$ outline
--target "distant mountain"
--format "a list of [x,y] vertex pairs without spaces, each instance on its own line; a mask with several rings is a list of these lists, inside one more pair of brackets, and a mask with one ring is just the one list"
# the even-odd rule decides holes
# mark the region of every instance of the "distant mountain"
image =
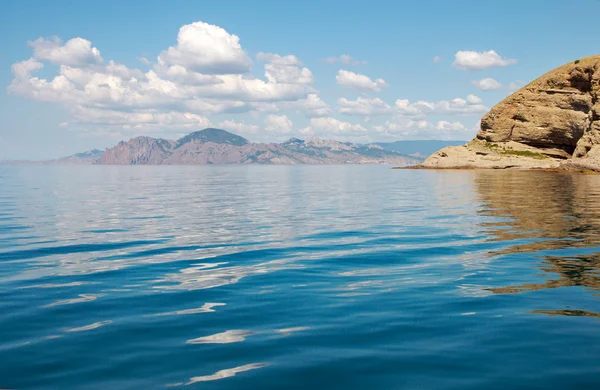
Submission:
[[247,144],[250,142],[242,137],[220,129],[212,128],[207,128],[203,130],[194,132],[183,137],[177,141],[176,147],[180,147],[180,146],[193,141],[197,141],[203,143],[211,142],[219,144],[228,144],[236,146],[242,146]]
[[89,164],[93,163],[103,156],[104,152],[98,149],[94,149],[89,151],[74,154],[70,156],[65,157],[54,160],[52,162],[61,164]]
[[385,163],[399,165],[417,164],[420,160],[391,151],[387,151],[377,145],[359,145],[351,143],[320,139],[315,137],[305,140],[294,138],[282,143],[252,143],[244,138],[220,129],[208,128],[188,135],[176,141],[146,137],[137,137],[126,142],[122,141],[113,148],[109,148],[93,163],[102,164],[136,165],[141,164],[188,164],[346,164]]
[[0,161],[0,164],[19,165],[26,165],[56,164],[75,165],[87,165],[96,163],[100,159],[104,153],[103,151],[96,149],[84,152],[73,154],[73,155],[56,159],[43,161],[12,160],[8,160]]
[[420,158],[424,158],[437,151],[448,146],[456,146],[464,144],[466,141],[453,141],[431,140],[412,140],[408,141],[400,141],[384,143],[375,143],[386,150]]
[[[97,149],[53,160],[32,162],[24,161],[5,161],[0,163],[11,164],[97,164],[131,165],[188,164],[392,164],[400,166],[418,164],[423,160],[391,149],[395,143],[362,145],[312,137],[306,140],[292,138],[282,143],[252,143],[242,137],[220,129],[209,128],[186,135],[177,141],[143,136],[120,142],[116,145],[103,151]],[[437,151],[438,146],[430,146]]]

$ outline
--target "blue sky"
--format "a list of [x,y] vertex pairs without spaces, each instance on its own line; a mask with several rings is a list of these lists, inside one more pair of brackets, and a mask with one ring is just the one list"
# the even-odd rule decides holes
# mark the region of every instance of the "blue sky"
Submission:
[[383,2],[379,1],[122,1],[5,1],[0,3],[0,32],[4,38],[0,50],[0,83],[5,87],[0,95],[3,121],[0,131],[0,159],[45,159],[108,146],[139,135],[172,138],[209,126],[225,128],[253,141],[278,142],[291,137],[307,138],[311,136],[361,142],[413,139],[470,139],[476,132],[481,115],[516,88],[565,62],[600,53],[594,16],[600,11],[600,1],[584,0],[574,3],[564,0]]

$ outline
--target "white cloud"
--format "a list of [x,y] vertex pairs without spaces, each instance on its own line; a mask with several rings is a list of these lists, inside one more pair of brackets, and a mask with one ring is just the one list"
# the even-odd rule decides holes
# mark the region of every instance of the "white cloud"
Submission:
[[306,98],[298,101],[297,103],[300,108],[300,110],[310,117],[321,117],[330,115],[332,113],[332,109],[324,102],[320,98],[317,94],[309,94]]
[[339,112],[351,115],[369,116],[388,114],[392,112],[392,107],[379,98],[366,98],[360,97],[353,101],[343,98],[338,99],[338,110]]
[[[59,125],[90,135],[123,134],[168,133],[191,131],[211,126],[211,115],[249,113],[256,119],[265,115],[264,127],[239,121],[235,118],[221,121],[218,126],[238,133],[255,134],[259,138],[292,132],[295,126],[290,119],[290,112],[304,115],[311,119],[301,133],[353,140],[366,140],[374,129],[384,129],[384,134],[417,129],[428,129],[440,131],[461,131],[455,121],[428,122],[430,115],[477,115],[487,111],[480,98],[474,95],[451,100],[410,102],[406,99],[398,99],[392,104],[379,99],[362,96],[355,99],[338,98],[336,111],[342,114],[358,116],[369,124],[390,119],[389,124],[368,128],[366,124],[346,122],[332,117],[334,110],[322,100],[313,87],[314,75],[296,56],[262,52],[257,54],[258,64],[265,68],[249,72],[252,62],[241,46],[238,37],[217,26],[199,22],[181,27],[176,45],[162,52],[154,62],[139,56],[141,69],[130,67],[102,57],[90,41],[77,37],[63,43],[57,38],[47,39],[41,38],[30,43],[34,55],[29,59],[12,65],[14,77],[7,91],[35,100],[62,104],[72,116]],[[384,80],[340,69],[336,78],[338,84],[360,92],[380,91],[388,86]],[[356,64],[356,60],[344,54],[336,59],[337,63]]]
[[269,63],[265,64],[265,76],[269,82],[274,83],[303,84],[312,84],[314,80],[312,72],[307,67],[299,68],[303,64],[293,55],[281,56],[276,54],[268,53],[260,53],[256,56],[259,60],[268,61]]
[[459,132],[463,131],[468,130],[462,123],[458,122],[439,121],[435,127],[436,129],[441,131],[444,132]]
[[252,109],[251,105],[243,101],[231,100],[201,99],[192,99],[184,102],[183,105],[185,109],[198,114],[206,115],[226,113],[241,113],[250,111]]
[[63,45],[61,40],[56,37],[46,39],[41,37],[34,41],[30,41],[29,44],[33,49],[35,58],[49,61],[55,64],[62,65],[79,66],[86,65],[101,64],[103,60],[98,49],[92,46],[90,41],[79,37],[71,39]]
[[265,130],[271,132],[288,133],[292,130],[293,126],[292,121],[285,115],[269,115],[265,120],[266,125]]
[[174,65],[168,66],[164,64],[158,64],[154,67],[154,71],[164,79],[180,84],[191,85],[200,85],[221,84],[225,82],[217,76],[198,73],[190,70],[180,65]]
[[483,103],[482,99],[479,97],[475,95],[471,94],[469,94],[466,99],[468,104],[473,105],[479,105]]
[[218,127],[223,129],[232,131],[237,133],[250,134],[254,134],[258,133],[259,126],[251,124],[246,124],[240,121],[236,121],[232,119],[233,120],[226,120],[219,123]]
[[31,73],[43,68],[43,63],[37,61],[33,58],[16,63],[11,66],[11,69],[16,78],[25,79],[29,77]]
[[[61,103],[77,118],[72,122],[85,123],[87,118],[80,113],[89,111],[94,113],[89,118],[89,124],[112,126],[132,119],[132,126],[154,126],[162,120],[165,127],[198,124],[192,118],[224,113],[234,113],[286,108],[305,112],[308,116],[321,116],[330,114],[331,110],[314,92],[312,71],[302,66],[297,56],[262,53],[257,57],[268,62],[264,65],[266,80],[246,73],[251,63],[239,43],[238,38],[219,27],[199,22],[181,27],[177,45],[162,52],[154,65],[146,59],[140,59],[150,70],[144,71],[111,61],[105,62],[90,42],[82,38],[73,38],[64,44],[57,38],[50,40],[42,38],[32,42],[34,57],[11,66],[14,77],[8,91],[34,100]],[[48,79],[31,75],[44,66],[44,61],[61,65]],[[103,123],[102,112],[106,113]]]
[[218,76],[224,82],[217,84],[203,86],[199,86],[195,91],[197,95],[205,97],[224,99],[236,99],[246,101],[266,102],[298,100],[307,96],[308,93],[313,91],[312,88],[301,83],[285,83],[284,80],[279,81],[273,80],[266,82],[260,79],[246,77],[237,73],[236,75],[230,75]]
[[452,122],[442,120],[434,123],[424,120],[416,120],[401,118],[399,120],[391,121],[386,121],[384,125],[380,126],[374,126],[373,130],[378,133],[378,137],[390,139],[448,139],[461,140],[470,139],[477,130],[473,128],[469,129],[460,122],[456,121]]
[[134,112],[121,111],[82,107],[76,107],[73,112],[73,119],[75,122],[92,124],[101,124],[109,126],[115,126],[125,130],[138,129],[143,129],[147,131],[184,130],[192,130],[205,128],[211,126],[211,121],[207,118],[199,115],[172,111],[168,112],[158,112],[154,110],[141,110]]
[[395,101],[394,107],[397,113],[401,115],[411,116],[418,115],[423,115],[422,111],[410,103],[408,99],[399,99]]
[[497,67],[504,67],[518,63],[517,59],[507,59],[503,58],[493,50],[489,51],[480,52],[470,51],[458,51],[455,56],[455,60],[453,66],[459,69],[472,71],[473,70],[479,70]]
[[302,62],[294,55],[289,55],[283,56],[273,53],[269,53],[259,52],[257,55],[257,59],[260,61],[269,62],[278,65],[284,65],[291,66],[289,65],[298,66],[302,66]]
[[327,136],[352,135],[358,135],[366,133],[368,130],[359,124],[353,124],[348,122],[344,122],[331,117],[326,117],[322,118],[312,118],[308,127],[301,129],[300,133],[304,135],[314,135],[318,134]]
[[253,103],[252,107],[258,111],[263,112],[272,112],[293,111],[304,114],[308,117],[322,117],[331,115],[333,111],[329,105],[320,99],[319,95],[312,93],[305,98],[294,101],[286,101],[271,103]]
[[151,66],[153,64],[147,58],[143,57],[136,57],[137,60],[143,64],[147,66]]
[[59,127],[63,127],[61,128],[67,127],[69,126],[69,122],[64,121],[64,122],[59,123]]
[[349,71],[343,70],[339,70],[336,79],[338,84],[347,88],[356,90],[361,91],[380,91],[384,88],[388,87],[388,84],[383,79],[379,78],[374,81],[366,75],[359,74]]
[[433,59],[434,64],[435,63],[440,62],[441,58],[439,56],[435,56]]
[[340,63],[347,66],[350,65],[362,65],[367,63],[367,61],[360,61],[353,58],[349,55],[345,54],[343,54],[338,57],[328,57],[322,60],[326,63],[331,64]]
[[481,114],[486,112],[490,109],[483,104],[481,99],[474,95],[469,95],[466,100],[461,98],[456,98],[448,101],[444,100],[436,102],[420,101],[411,104],[407,99],[397,100],[395,106],[396,110],[399,115],[418,116],[422,116],[428,114],[470,115]]
[[159,63],[163,62],[173,65],[180,65],[192,71],[207,74],[231,74],[248,72],[252,64],[252,60],[247,55],[240,45],[238,36],[229,33],[221,27],[202,22],[197,22],[180,27],[177,39],[177,45],[169,48],[158,56]]
[[502,88],[502,84],[492,78],[483,78],[485,79],[471,81],[473,82],[471,83],[476,86],[479,89],[483,91],[495,90],[500,89]]

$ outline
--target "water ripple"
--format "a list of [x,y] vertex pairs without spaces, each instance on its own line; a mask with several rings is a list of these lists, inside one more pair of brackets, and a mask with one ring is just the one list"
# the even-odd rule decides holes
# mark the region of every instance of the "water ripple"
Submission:
[[269,363],[254,363],[245,365],[228,369],[221,370],[211,375],[203,376],[198,376],[190,378],[189,382],[186,383],[186,385],[190,385],[199,382],[211,381],[223,379],[227,378],[232,377],[240,373],[261,368],[267,366]]
[[600,176],[506,171],[393,171],[384,166],[298,167],[289,166],[137,167],[0,166],[0,360],[0,387],[32,389],[72,389],[153,388],[184,385],[222,389],[393,388],[478,389],[533,388],[597,388],[600,337]]

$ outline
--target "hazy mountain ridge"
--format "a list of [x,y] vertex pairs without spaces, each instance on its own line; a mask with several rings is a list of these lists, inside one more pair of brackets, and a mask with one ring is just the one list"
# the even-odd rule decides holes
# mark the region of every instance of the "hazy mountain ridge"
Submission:
[[293,138],[281,143],[254,143],[238,135],[220,129],[208,128],[187,135],[177,140],[171,140],[146,136],[141,136],[120,142],[114,146],[103,151],[96,149],[62,158],[44,161],[2,161],[7,164],[67,164],[74,165],[97,164],[132,165],[191,164],[364,164],[373,163],[402,165],[417,164],[422,162],[422,156],[442,145],[455,144],[450,141],[401,141],[385,143],[376,143],[365,145],[311,137],[305,140]]
[[293,138],[282,143],[253,143],[242,137],[220,129],[209,128],[186,135],[177,141],[144,137],[137,137],[128,141],[121,141],[116,146],[109,148],[91,164],[135,165],[152,164],[152,165],[203,164],[358,164],[373,163],[407,165],[420,162],[419,160],[393,151],[387,151],[376,145],[358,145],[352,143],[321,139],[314,137],[304,140]]

